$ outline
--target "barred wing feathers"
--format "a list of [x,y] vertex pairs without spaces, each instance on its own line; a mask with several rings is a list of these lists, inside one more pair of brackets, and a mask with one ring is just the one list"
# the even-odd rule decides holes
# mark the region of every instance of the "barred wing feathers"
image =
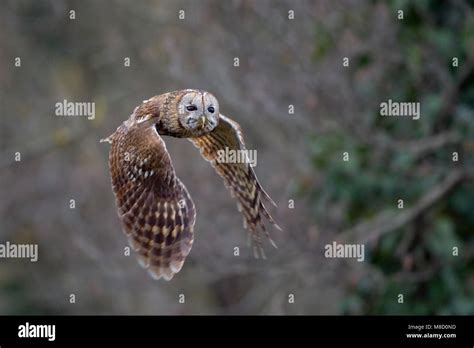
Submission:
[[140,264],[145,267],[153,278],[169,280],[181,269],[185,259],[191,249],[194,238],[193,230],[196,214],[195,206],[186,188],[175,174],[172,163],[164,142],[156,131],[155,127],[149,127],[144,131],[126,127],[122,125],[108,140],[112,142],[109,158],[109,165],[111,177],[120,219],[125,233],[128,237],[130,245],[138,254]]
[[236,198],[239,211],[243,214],[244,226],[248,231],[253,244],[254,252],[255,257],[260,257],[265,258],[262,246],[262,233],[266,235],[272,245],[276,246],[265,227],[264,218],[276,227],[280,229],[267,210],[263,201],[264,199],[270,203],[275,204],[263,189],[258,180],[253,169],[248,160],[244,163],[231,163],[228,161],[222,160],[220,151],[232,150],[246,150],[241,129],[238,123],[220,114],[219,125],[211,132],[202,136],[188,139],[200,150],[202,157],[210,162],[216,171],[224,180],[224,184],[230,191],[232,196]]

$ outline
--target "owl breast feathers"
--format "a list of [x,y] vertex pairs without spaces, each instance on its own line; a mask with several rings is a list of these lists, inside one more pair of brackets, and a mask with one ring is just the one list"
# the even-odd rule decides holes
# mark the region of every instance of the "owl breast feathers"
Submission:
[[170,280],[180,270],[193,245],[196,214],[194,203],[185,186],[176,175],[166,146],[161,136],[166,135],[190,140],[200,151],[202,156],[213,166],[237,201],[238,209],[242,213],[245,226],[253,243],[255,257],[265,257],[262,246],[262,234],[266,235],[271,244],[276,247],[265,227],[264,218],[279,228],[266,209],[264,200],[275,204],[262,188],[248,160],[239,162],[222,160],[219,155],[222,151],[237,150],[246,150],[240,126],[235,122],[219,113],[219,104],[213,95],[205,91],[188,89],[162,94],[145,101],[135,109],[131,116],[108,138],[101,140],[111,143],[109,158],[109,168],[119,216],[125,233],[128,237],[130,245],[138,254],[139,263],[146,268],[153,278]]

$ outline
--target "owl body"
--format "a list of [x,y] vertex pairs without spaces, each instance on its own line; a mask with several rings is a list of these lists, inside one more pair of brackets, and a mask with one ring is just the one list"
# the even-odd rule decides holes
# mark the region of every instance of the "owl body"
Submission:
[[153,278],[170,280],[181,268],[193,245],[196,214],[195,205],[185,186],[176,175],[171,159],[162,136],[171,136],[179,138],[188,138],[196,147],[200,148],[202,156],[211,163],[237,200],[239,209],[244,217],[244,223],[254,243],[254,254],[264,256],[261,244],[261,233],[265,233],[274,246],[263,223],[262,217],[277,226],[263,204],[262,199],[266,199],[273,203],[261,187],[253,170],[248,163],[222,163],[217,160],[217,152],[227,147],[235,149],[245,149],[241,130],[238,124],[219,113],[219,105],[216,98],[208,92],[190,89],[167,93],[148,99],[135,109],[131,116],[110,136],[103,140],[111,143],[109,155],[109,168],[119,216],[125,233],[131,246],[137,253],[140,264],[147,269]]

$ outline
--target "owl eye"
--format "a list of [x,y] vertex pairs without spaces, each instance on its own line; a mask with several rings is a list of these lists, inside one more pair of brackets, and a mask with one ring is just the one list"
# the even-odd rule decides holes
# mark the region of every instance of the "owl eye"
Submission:
[[196,111],[197,109],[198,108],[194,105],[190,105],[186,107],[186,110],[189,111]]
[[210,106],[209,108],[208,106],[208,110],[210,113],[214,113],[215,111],[214,107]]

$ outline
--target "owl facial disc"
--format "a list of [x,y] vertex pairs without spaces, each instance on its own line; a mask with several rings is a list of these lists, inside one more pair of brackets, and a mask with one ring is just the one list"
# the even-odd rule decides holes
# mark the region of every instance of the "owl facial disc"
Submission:
[[182,96],[177,105],[177,109],[179,122],[183,128],[190,131],[194,136],[202,135],[210,132],[217,127],[219,120],[219,105],[217,100],[211,93],[198,90],[188,90],[190,91]]

